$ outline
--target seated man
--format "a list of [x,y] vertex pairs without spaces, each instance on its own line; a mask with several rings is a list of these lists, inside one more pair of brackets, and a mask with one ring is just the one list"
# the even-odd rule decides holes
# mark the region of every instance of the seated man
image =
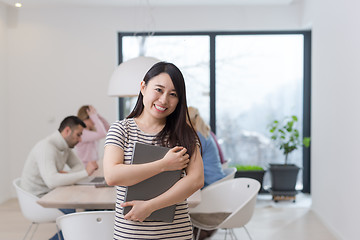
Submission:
[[[83,164],[72,150],[76,144],[80,142],[83,129],[86,127],[85,123],[75,116],[69,116],[62,121],[58,130],[49,136],[37,143],[30,152],[24,166],[21,179],[21,187],[25,190],[39,197],[40,197],[59,186],[75,184],[77,181],[90,175],[96,170],[97,164],[91,162],[84,168]],[[66,214],[76,211],[72,209],[59,209]],[[66,164],[71,169],[68,171],[63,171]],[[56,235],[51,239],[57,239],[57,235]]]

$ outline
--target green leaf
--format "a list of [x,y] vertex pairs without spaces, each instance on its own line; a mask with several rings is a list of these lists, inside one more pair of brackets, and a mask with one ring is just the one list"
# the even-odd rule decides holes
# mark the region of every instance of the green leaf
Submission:
[[307,148],[310,144],[310,139],[309,137],[301,139],[301,134],[297,128],[296,123],[298,120],[297,116],[294,115],[286,117],[280,121],[275,119],[268,127],[270,132],[270,138],[275,142],[277,147],[284,153],[285,157],[285,161],[287,162],[287,155],[293,151],[298,149],[303,146]]
[[310,137],[304,137],[303,142],[303,144],[305,147],[309,147],[310,145]]

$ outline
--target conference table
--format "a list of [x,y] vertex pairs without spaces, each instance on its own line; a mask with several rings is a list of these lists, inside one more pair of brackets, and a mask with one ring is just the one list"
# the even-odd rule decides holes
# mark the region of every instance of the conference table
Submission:
[[[37,202],[42,206],[48,208],[59,208],[82,209],[115,209],[116,191],[115,187],[96,187],[92,185],[71,185],[69,186],[64,186],[58,187],[54,189],[40,198]],[[199,204],[201,200],[201,191],[199,190],[188,198],[188,202],[189,208],[192,208]]]

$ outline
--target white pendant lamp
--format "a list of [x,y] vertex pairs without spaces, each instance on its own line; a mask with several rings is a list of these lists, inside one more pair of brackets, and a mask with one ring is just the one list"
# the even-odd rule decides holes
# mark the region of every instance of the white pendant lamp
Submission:
[[138,96],[140,89],[140,84],[144,77],[146,72],[156,63],[161,61],[152,57],[147,57],[141,56],[129,60],[122,63],[118,66],[112,75],[109,83],[108,92],[108,96],[125,97],[129,97]]

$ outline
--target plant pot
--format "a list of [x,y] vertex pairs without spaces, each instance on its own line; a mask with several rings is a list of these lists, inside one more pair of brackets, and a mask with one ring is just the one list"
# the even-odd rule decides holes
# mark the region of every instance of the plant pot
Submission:
[[296,192],[295,188],[297,180],[298,173],[300,169],[300,168],[293,164],[270,164],[270,168],[269,169],[271,177],[271,190],[274,192]]
[[235,174],[235,178],[239,178],[243,177],[250,178],[254,179],[260,182],[261,186],[260,191],[259,189],[260,194],[262,192],[266,192],[263,188],[263,180],[265,172],[265,170],[252,170],[246,171],[242,170],[240,171],[238,170]]

